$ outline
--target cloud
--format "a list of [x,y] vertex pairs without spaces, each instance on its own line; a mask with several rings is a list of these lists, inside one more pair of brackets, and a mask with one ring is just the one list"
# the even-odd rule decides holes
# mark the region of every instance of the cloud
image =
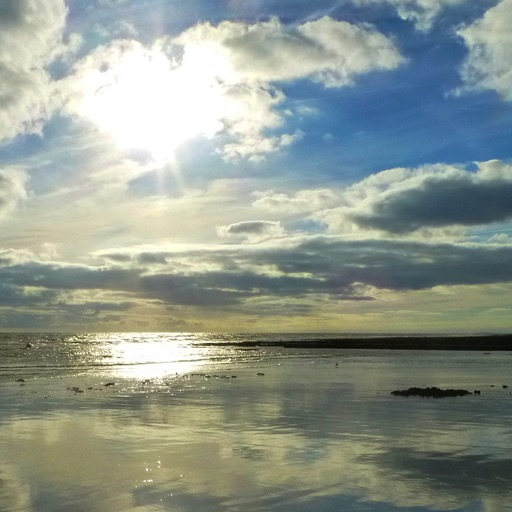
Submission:
[[52,109],[52,86],[47,67],[60,50],[67,11],[64,0],[20,0],[14,1],[0,0],[0,82],[2,86],[0,93],[0,140],[8,139],[20,134],[41,132],[44,121],[50,116]]
[[426,31],[430,30],[438,17],[445,9],[469,2],[469,0],[351,0],[352,4],[363,5],[387,4],[394,8],[402,19],[413,22],[418,30],[422,31]]
[[334,206],[339,202],[339,192],[333,189],[315,189],[313,190],[304,190],[291,194],[281,193],[270,190],[262,192],[256,192],[253,194],[256,198],[253,203],[253,207],[268,210],[273,212],[286,213],[311,212]]
[[512,281],[512,268],[507,260],[512,254],[512,248],[497,245],[473,244],[443,244],[381,240],[351,240],[343,237],[325,236],[312,236],[299,238],[295,246],[287,245],[276,246],[248,253],[252,265],[258,265],[262,268],[271,267],[287,275],[296,275],[305,276],[305,283],[310,279],[314,282],[312,289],[319,293],[340,293],[339,298],[344,297],[341,292],[351,290],[358,284],[397,291],[426,289],[442,285],[466,285]]
[[461,69],[461,74],[467,89],[482,90],[488,89],[495,91],[508,101],[512,100],[512,34],[510,27],[512,20],[512,0],[503,0],[494,7],[488,10],[483,17],[458,31],[458,35],[462,37],[469,51],[467,58]]
[[339,87],[353,84],[356,77],[361,74],[376,70],[391,70],[403,63],[403,59],[391,40],[371,27],[354,25],[347,22],[334,20],[328,16],[296,26],[285,26],[276,18],[251,25],[238,22],[224,22],[216,26],[201,24],[185,32],[179,39],[187,52],[187,46],[200,44],[212,47],[226,55],[231,63],[230,78],[247,82],[262,82],[269,83],[286,81],[309,77],[327,87]]
[[27,198],[26,185],[28,178],[25,171],[14,167],[10,168],[0,169],[0,219],[11,213],[18,205],[21,202]]
[[[512,166],[496,162],[490,162],[487,167],[483,164],[480,171],[475,173],[443,166],[424,171],[420,170],[410,173],[400,181],[391,183],[372,197],[368,197],[363,208],[354,207],[349,216],[358,225],[365,228],[379,229],[393,233],[406,233],[426,227],[436,228],[456,225],[474,226],[507,220],[512,217]],[[493,167],[499,167],[499,171],[495,173],[489,171]]]
[[0,249],[0,267],[4,267],[13,266],[19,264],[23,264],[30,261],[34,258],[34,253],[27,249],[22,250],[8,249]]
[[393,70],[405,61],[391,40],[370,26],[359,26],[325,17],[295,26],[284,25],[277,19],[252,24],[228,21],[216,25],[201,23],[174,37],[162,37],[149,47],[130,39],[118,40],[97,48],[75,65],[72,75],[61,83],[64,95],[68,94],[66,113],[88,119],[115,138],[121,146],[147,148],[154,154],[172,152],[178,144],[198,136],[215,139],[220,154],[229,162],[241,159],[257,160],[292,144],[303,136],[302,132],[286,126],[286,117],[282,109],[287,98],[279,86],[283,82],[301,79],[313,80],[325,87],[351,86],[360,75],[379,70]]
[[218,227],[217,230],[218,235],[222,237],[239,237],[246,238],[251,241],[258,241],[283,236],[285,232],[280,222],[266,221],[244,221],[237,223]]
[[[56,310],[88,316],[104,311],[114,311],[121,315],[131,307],[151,303],[163,306],[196,307],[215,310],[220,307],[250,315],[252,301],[290,300],[306,310],[309,301],[325,302],[379,300],[379,290],[398,292],[430,289],[441,286],[478,285],[512,282],[512,247],[501,244],[460,244],[407,242],[395,240],[354,240],[339,236],[302,236],[293,238],[272,239],[258,244],[182,247],[177,250],[154,248],[153,252],[146,248],[105,252],[106,258],[94,265],[60,263],[44,261],[11,252],[1,261],[0,276],[3,293],[11,299],[1,306],[6,307],[12,303],[17,307],[48,308],[54,315]],[[277,312],[274,306],[267,311]]]
[[385,0],[391,5],[396,8],[399,15],[402,19],[413,21],[418,29],[424,31],[429,30],[440,13],[446,8],[462,4],[470,0]]
[[490,243],[509,245],[512,244],[512,236],[508,234],[502,233],[498,233],[500,234],[495,234],[490,237],[489,240]]
[[333,233],[347,233],[356,231],[377,230],[394,234],[404,234],[428,228],[437,228],[477,226],[505,221],[512,218],[512,165],[496,160],[478,163],[476,173],[460,167],[441,164],[425,166],[417,169],[398,168],[379,172],[359,182],[344,188],[307,190],[299,191],[292,195],[270,191],[255,193],[256,199],[252,206],[291,215],[311,212],[310,218],[325,225]]
[[[394,447],[393,449],[373,454],[365,459],[373,462],[385,471],[395,474],[403,472],[407,472],[407,480],[412,483],[428,480],[434,489],[445,491],[447,486],[452,488],[451,495],[462,493],[466,495],[477,494],[478,482],[486,482],[486,490],[492,495],[501,495],[509,489],[500,477],[512,470],[512,460],[506,458],[494,460],[479,454],[472,454],[460,453],[447,458],[445,452],[412,449],[411,447],[403,448]],[[470,488],[474,485],[475,489]]]

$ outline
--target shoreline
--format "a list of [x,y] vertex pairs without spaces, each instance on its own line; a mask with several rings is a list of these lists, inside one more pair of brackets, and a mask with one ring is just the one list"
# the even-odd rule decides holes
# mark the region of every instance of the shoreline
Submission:
[[248,348],[273,347],[290,348],[325,349],[346,349],[399,350],[448,350],[471,351],[512,351],[512,334],[500,335],[449,336],[378,336],[370,338],[325,338],[283,341],[282,340],[272,341],[260,340],[253,341],[202,343],[198,346],[211,347],[218,346]]

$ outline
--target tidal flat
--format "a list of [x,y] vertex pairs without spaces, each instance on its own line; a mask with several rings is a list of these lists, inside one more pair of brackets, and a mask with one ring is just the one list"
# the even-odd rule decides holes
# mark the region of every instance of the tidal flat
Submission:
[[[512,356],[509,352],[295,349],[271,346],[250,350],[240,347],[204,347],[195,341],[162,337],[142,340],[122,336],[115,339],[33,339],[31,349],[23,349],[25,337],[14,340],[9,350],[4,347],[0,382],[0,512],[101,511],[340,511],[473,511],[498,512],[512,510],[512,388],[508,388]],[[415,386],[479,389],[482,394],[438,399],[393,396],[390,391]]]

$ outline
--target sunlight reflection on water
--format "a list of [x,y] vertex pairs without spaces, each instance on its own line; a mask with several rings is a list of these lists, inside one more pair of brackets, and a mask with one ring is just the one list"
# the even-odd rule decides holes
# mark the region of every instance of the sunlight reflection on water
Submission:
[[204,351],[193,347],[189,344],[177,341],[164,342],[156,340],[143,342],[123,341],[115,344],[111,350],[112,363],[116,366],[114,374],[120,377],[140,379],[147,378],[162,378],[168,375],[179,374],[193,371],[207,356]]

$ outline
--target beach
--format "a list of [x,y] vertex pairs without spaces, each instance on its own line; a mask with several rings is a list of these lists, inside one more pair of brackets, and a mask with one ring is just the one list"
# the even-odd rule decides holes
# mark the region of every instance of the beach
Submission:
[[[216,346],[204,336],[148,335],[107,336],[10,338],[3,346],[0,382],[0,511],[239,511],[378,511],[411,510],[418,512],[438,510],[496,512],[510,510],[512,462],[510,365],[512,356],[510,352],[390,350],[228,346]],[[414,386],[470,389],[471,395],[438,399],[392,396],[391,391]],[[235,340],[218,335],[217,342]]]

